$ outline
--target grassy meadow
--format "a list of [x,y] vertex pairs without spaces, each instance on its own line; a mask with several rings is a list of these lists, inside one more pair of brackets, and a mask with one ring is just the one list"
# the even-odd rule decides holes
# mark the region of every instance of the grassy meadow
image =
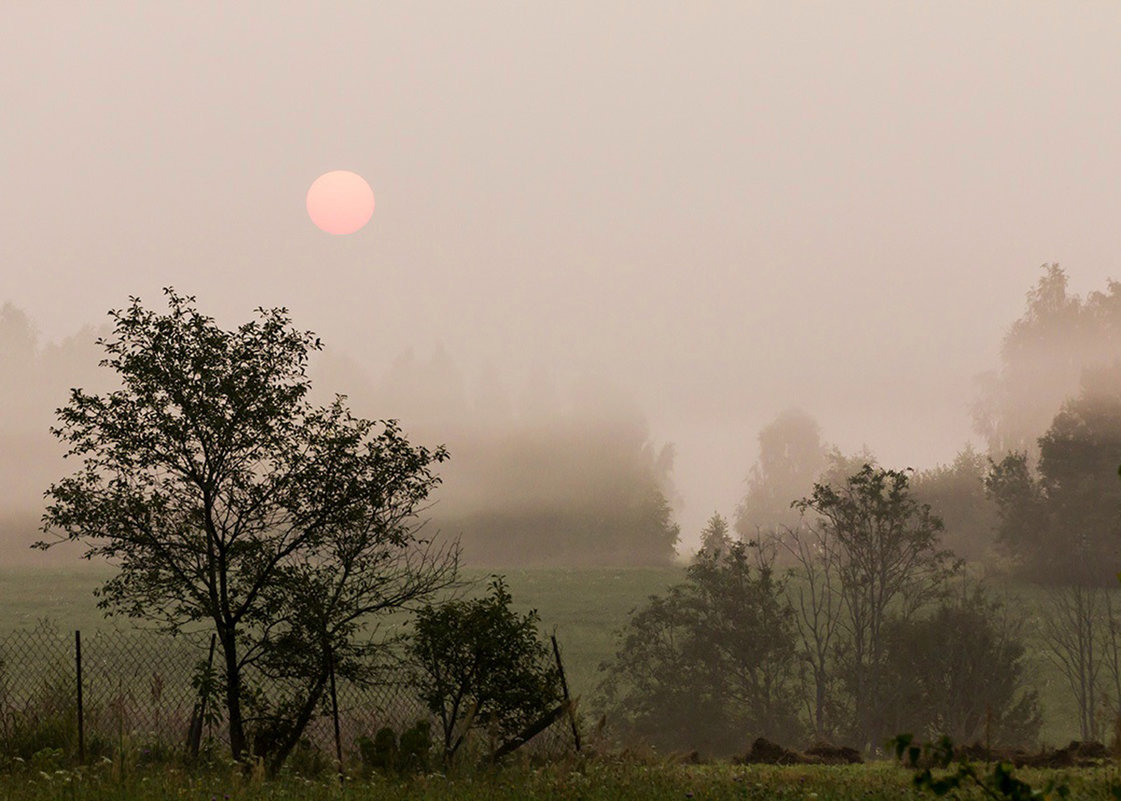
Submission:
[[[901,799],[931,797],[912,788],[910,771],[889,761],[853,766],[790,766],[675,763],[671,758],[629,755],[568,756],[544,765],[532,763],[528,754],[518,754],[500,769],[460,768],[447,775],[437,773],[410,778],[367,777],[352,763],[351,774],[342,786],[331,774],[312,780],[289,772],[270,782],[222,762],[203,769],[185,769],[172,764],[142,765],[139,748],[125,749],[120,756],[75,768],[59,757],[0,770],[0,799],[150,799],[174,797],[233,801],[269,798],[314,799],[511,799],[563,798],[659,801],[663,799]],[[616,631],[624,624],[630,611],[684,576],[681,568],[656,569],[517,569],[501,571],[519,610],[538,609],[544,631],[558,633],[573,694],[590,698],[598,681],[598,665],[613,654]],[[47,618],[65,632],[131,628],[128,620],[106,619],[96,607],[93,589],[109,574],[108,569],[84,565],[74,568],[0,569],[0,632],[32,628]],[[1044,743],[1061,745],[1077,737],[1077,721],[1061,677],[1036,648],[1028,660],[1033,683],[1041,693],[1045,713]],[[1073,798],[1115,798],[1113,787],[1121,785],[1121,769],[1109,763],[1100,767],[1060,771],[1018,770],[1015,774],[1038,787],[1055,777],[1069,786]],[[1029,587],[1012,585],[999,588],[1028,619],[1025,632],[1029,640],[1039,628],[1030,621],[1039,595]],[[467,570],[464,575],[480,592],[493,571]],[[977,788],[957,795],[961,798],[990,798]],[[401,617],[386,623],[400,625]]]
[[[598,665],[613,656],[616,631],[625,624],[630,611],[684,576],[682,568],[578,569],[549,569],[465,570],[462,575],[482,589],[488,577],[497,571],[504,575],[518,610],[537,609],[545,632],[557,631],[572,694],[590,700],[599,680]],[[42,619],[52,620],[63,632],[79,628],[85,633],[108,628],[130,628],[129,620],[113,618],[107,620],[96,606],[93,590],[110,572],[106,569],[82,564],[74,568],[29,568],[0,570],[0,633],[16,628],[32,628]],[[1063,677],[1041,651],[1034,616],[1040,600],[1038,590],[1026,585],[1000,585],[998,589],[1015,609],[1028,617],[1024,632],[1030,646],[1027,661],[1030,682],[1040,693],[1044,716],[1042,739],[1046,745],[1060,746],[1079,736],[1076,710]],[[390,627],[401,624],[401,617],[386,622]]]
[[[249,801],[278,798],[311,801],[342,799],[390,801],[409,799],[449,801],[532,801],[536,799],[579,799],[583,801],[677,801],[700,798],[709,801],[768,801],[772,799],[815,799],[819,801],[895,801],[935,797],[912,788],[911,771],[887,762],[853,766],[685,765],[603,757],[569,760],[536,767],[524,761],[495,768],[397,778],[349,776],[341,785],[334,776],[312,780],[290,775],[266,782],[259,774],[246,775],[238,769],[187,771],[173,767],[145,768],[105,762],[78,769],[22,770],[0,774],[0,797],[46,801],[50,799],[144,801],[173,798]],[[1018,770],[1016,776],[1038,788],[1054,778],[1066,785],[1072,799],[1115,799],[1114,788],[1121,777],[1116,768],[1107,766],[1060,771]],[[963,799],[1000,798],[973,788],[952,796]]]

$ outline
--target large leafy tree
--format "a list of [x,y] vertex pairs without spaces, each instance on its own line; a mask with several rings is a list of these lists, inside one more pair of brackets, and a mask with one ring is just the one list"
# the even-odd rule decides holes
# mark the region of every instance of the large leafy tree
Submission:
[[841,623],[846,643],[841,665],[855,712],[852,734],[864,745],[878,747],[885,735],[889,700],[883,669],[887,646],[887,627],[892,620],[906,619],[938,598],[955,566],[950,552],[940,547],[941,519],[911,495],[908,472],[885,469],[866,464],[839,486],[816,483],[812,494],[794,505],[807,516],[807,524],[827,546],[833,562],[841,603]]
[[961,743],[983,741],[993,745],[1009,747],[1036,743],[1042,719],[1036,692],[1026,687],[1025,648],[1021,622],[979,585],[963,589],[937,606],[929,615],[891,621],[886,631],[888,644],[885,671],[890,698],[889,715],[891,731],[942,733]]
[[822,442],[820,425],[802,409],[792,408],[784,411],[758,433],[759,457],[747,476],[747,491],[736,512],[734,527],[739,536],[746,540],[757,538],[761,532],[797,526],[800,512],[791,508],[791,503],[809,493],[828,465],[828,447]]
[[1104,291],[1091,292],[1084,298],[1069,292],[1066,272],[1057,264],[1044,264],[1044,274],[1028,294],[1025,313],[1010,326],[1002,342],[999,369],[982,376],[979,396],[973,408],[975,430],[985,438],[992,458],[1001,458],[1009,452],[1024,452],[1033,469],[1038,456],[1037,443],[1063,401],[1077,393],[1082,372],[1088,368],[1107,366],[1121,357],[1121,282],[1109,280]]
[[340,397],[324,408],[308,404],[307,357],[322,345],[312,333],[293,329],[285,309],[258,309],[256,319],[227,331],[196,309],[196,300],[166,289],[167,314],[148,310],[134,297],[128,309],[112,311],[113,334],[99,340],[107,357],[100,363],[116,373],[120,388],[100,395],[74,388],[53,432],[82,463],[77,471],[49,487],[44,529],[58,540],[85,542],[87,558],[107,558],[119,571],[98,590],[103,609],[160,624],[169,633],[203,625],[215,631],[223,655],[225,704],[234,759],[249,755],[244,702],[269,693],[251,692],[251,681],[281,682],[289,691],[267,710],[267,730],[257,734],[271,770],[277,770],[319,703],[331,669],[360,679],[368,652],[361,633],[373,614],[407,605],[453,580],[456,552],[433,546],[419,536],[415,516],[438,479],[432,468],[448,454],[411,445],[392,421],[379,423],[353,417]]

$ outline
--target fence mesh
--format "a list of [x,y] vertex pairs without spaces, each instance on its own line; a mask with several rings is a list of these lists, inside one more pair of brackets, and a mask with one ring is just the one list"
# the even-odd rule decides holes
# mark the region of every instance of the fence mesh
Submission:
[[[106,756],[120,748],[184,750],[199,694],[192,681],[208,658],[210,635],[182,635],[174,637],[146,631],[97,631],[80,633],[81,708],[86,758]],[[75,632],[44,625],[0,634],[0,758],[26,757],[44,748],[58,748],[77,756],[79,744],[78,653]],[[377,683],[358,687],[340,677],[337,684],[340,738],[345,757],[356,756],[356,740],[388,727],[399,733],[422,719],[430,722],[434,736],[438,729],[436,721],[399,673],[388,669]],[[563,717],[532,739],[525,748],[539,754],[555,754],[573,749],[573,737],[567,717]],[[326,697],[321,711],[304,731],[309,742],[327,754],[334,754],[334,728]],[[228,745],[224,721],[209,720],[204,726],[202,740]],[[221,664],[220,653],[215,655],[215,667]]]

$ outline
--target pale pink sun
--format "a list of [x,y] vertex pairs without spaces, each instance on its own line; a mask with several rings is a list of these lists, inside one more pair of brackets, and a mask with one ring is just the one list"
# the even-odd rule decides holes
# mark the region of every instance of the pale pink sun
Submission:
[[371,218],[375,205],[374,194],[368,183],[356,173],[344,170],[326,172],[315,180],[308,189],[306,201],[307,211],[314,224],[327,233],[338,235],[354,233],[363,227]]

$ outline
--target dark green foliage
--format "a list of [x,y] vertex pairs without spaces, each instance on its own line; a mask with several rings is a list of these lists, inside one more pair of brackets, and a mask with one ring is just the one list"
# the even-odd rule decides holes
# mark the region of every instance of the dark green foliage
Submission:
[[736,542],[723,552],[702,551],[687,572],[687,581],[670,589],[666,596],[652,596],[646,606],[632,614],[627,628],[621,632],[614,662],[600,667],[607,672],[600,689],[610,717],[622,723],[624,737],[649,743],[665,750],[699,750],[727,755],[738,751],[756,735],[786,741],[801,734],[792,694],[796,663],[792,611],[784,599],[782,582],[776,578],[768,560],[760,558],[754,547]]
[[955,752],[952,739],[944,736],[931,743],[916,744],[911,734],[900,734],[890,742],[897,759],[915,770],[913,782],[915,787],[942,796],[952,793],[958,798],[958,791],[979,788],[985,797],[1010,801],[1032,801],[1070,797],[1070,788],[1058,777],[1051,778],[1039,789],[1016,777],[1012,766],[1003,762],[995,763],[987,776],[979,772],[977,768],[965,759],[958,761],[954,772],[947,772],[955,761]]
[[430,723],[425,720],[419,720],[411,727],[402,732],[398,745],[398,770],[407,773],[425,772],[429,770],[433,744]]
[[418,612],[409,651],[416,666],[414,680],[422,700],[441,722],[444,760],[451,762],[472,728],[487,727],[501,742],[511,739],[555,707],[560,697],[559,676],[538,633],[538,616],[535,610],[519,616],[510,609],[511,597],[501,577],[492,580],[489,594],[479,599],[450,601],[437,606],[428,605]]
[[398,746],[396,733],[391,727],[383,727],[376,732],[373,739],[363,736],[357,739],[357,743],[364,770],[368,772],[373,771],[390,772],[396,769]]
[[373,739],[365,736],[359,737],[356,742],[358,746],[364,772],[367,776],[373,772],[408,774],[428,772],[430,765],[432,744],[429,721],[419,720],[411,727],[402,732],[399,739],[395,731],[389,727],[384,727],[376,732]]
[[1024,646],[1016,624],[1009,619],[1001,604],[988,598],[979,586],[942,602],[931,614],[904,620],[893,620],[887,625],[884,677],[888,695],[888,728],[946,735],[960,742],[982,742],[994,747],[1024,746],[1037,742],[1041,721],[1037,693],[1024,689]]
[[334,758],[316,746],[306,737],[301,737],[291,752],[285,766],[287,770],[296,775],[308,778],[316,778],[321,777],[337,769]]
[[1055,552],[1057,543],[1050,535],[1046,512],[1046,502],[1039,486],[1029,467],[1027,454],[1023,452],[1009,453],[998,463],[992,463],[985,481],[986,490],[998,507],[1000,521],[997,536],[999,546],[1015,560],[1017,572],[1025,576],[1044,579],[1051,574],[1049,568],[1057,557],[1061,565],[1064,556]]
[[50,668],[42,670],[42,675],[30,696],[18,703],[10,696],[11,663],[0,661],[0,759],[20,758],[26,761],[39,751],[56,750],[70,758],[77,757],[77,717],[72,678],[64,678],[65,670],[54,673]]

